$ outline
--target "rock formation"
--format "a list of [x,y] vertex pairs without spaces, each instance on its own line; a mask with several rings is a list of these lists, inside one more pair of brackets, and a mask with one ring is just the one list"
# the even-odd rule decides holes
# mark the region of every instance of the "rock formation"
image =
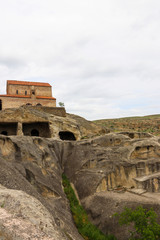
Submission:
[[68,151],[67,146],[64,150],[64,171],[74,185],[78,193],[81,202],[87,211],[93,222],[105,233],[111,233],[121,240],[128,239],[128,228],[119,227],[117,221],[112,215],[116,212],[121,212],[125,206],[130,207],[135,207],[141,205],[145,206],[147,208],[153,207],[160,216],[159,206],[160,190],[160,182],[159,178],[160,174],[160,139],[149,134],[132,133],[132,138],[128,137],[129,133],[121,134],[122,133],[112,134],[114,133],[88,140],[72,143],[72,152]]
[[[68,114],[64,117],[57,116],[32,108],[23,107],[19,109],[1,111],[0,116],[1,127],[3,128],[5,123],[18,123],[17,127],[18,135],[6,136],[0,134],[0,207],[0,235],[5,239],[51,239],[78,240],[83,239],[79,234],[73,222],[69,207],[69,204],[63,191],[61,176],[63,172],[67,175],[74,187],[82,204],[87,211],[92,222],[96,224],[104,233],[111,233],[116,235],[117,239],[122,240],[128,239],[128,229],[119,227],[117,221],[112,215],[116,212],[121,212],[124,206],[133,207],[142,205],[148,208],[152,206],[160,217],[159,203],[160,193],[160,138],[147,133],[124,132],[118,133],[110,133],[104,134],[107,130],[97,126],[80,117]],[[28,136],[23,133],[32,130],[27,126],[26,130],[24,123],[30,124],[37,123],[34,127],[46,122],[48,124],[50,133],[47,138],[38,136]],[[78,141],[64,141],[60,139],[59,133],[64,131],[72,132]],[[8,124],[9,131],[14,131]],[[46,125],[40,125],[45,128]]]
[[[40,107],[26,106],[26,105],[16,109],[7,109],[0,112],[0,133],[3,133],[5,135],[24,135],[29,136],[33,135],[36,136],[36,134],[32,134],[31,130],[37,130],[39,134],[38,135],[42,137],[53,138],[60,139],[60,132],[64,136],[65,140],[79,140],[84,138],[98,136],[109,132],[107,129],[88,121],[81,117],[71,114],[61,114],[64,116],[59,116],[59,110],[63,113],[62,108],[57,108],[55,113],[55,109],[43,107],[39,106]],[[71,137],[74,136],[74,139]]]

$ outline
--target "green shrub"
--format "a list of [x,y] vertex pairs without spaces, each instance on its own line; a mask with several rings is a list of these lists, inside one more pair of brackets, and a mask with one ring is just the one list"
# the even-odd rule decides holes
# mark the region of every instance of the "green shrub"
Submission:
[[62,178],[62,182],[64,187],[64,191],[70,203],[70,207],[74,221],[80,234],[82,235],[85,240],[116,240],[116,238],[114,236],[110,235],[107,236],[103,234],[100,230],[89,221],[87,214],[83,207],[80,205],[78,200],[77,199],[73,189],[72,188],[69,181],[65,175],[63,173]]
[[145,209],[141,206],[140,206],[133,210],[129,208],[125,208],[123,212],[119,214],[118,213],[114,214],[119,218],[119,224],[121,225],[125,225],[134,224],[134,230],[129,232],[132,234],[129,240],[160,240],[160,226],[157,222],[157,215],[152,208],[149,211]]

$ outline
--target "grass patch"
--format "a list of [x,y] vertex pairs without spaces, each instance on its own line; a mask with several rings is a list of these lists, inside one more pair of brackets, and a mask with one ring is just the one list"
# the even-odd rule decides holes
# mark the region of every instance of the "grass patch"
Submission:
[[160,115],[158,114],[156,115],[152,115],[141,117],[130,117],[111,119],[105,119],[97,120],[93,121],[93,122],[102,127],[106,127],[107,128],[112,132],[130,131],[141,132],[151,133],[152,134],[158,136],[160,135]]
[[72,188],[69,181],[65,175],[63,173],[62,178],[62,182],[64,187],[64,191],[70,203],[70,207],[74,221],[79,232],[85,240],[116,240],[116,238],[112,235],[105,235],[94,225],[89,221],[86,211],[84,209],[79,203],[73,189]]

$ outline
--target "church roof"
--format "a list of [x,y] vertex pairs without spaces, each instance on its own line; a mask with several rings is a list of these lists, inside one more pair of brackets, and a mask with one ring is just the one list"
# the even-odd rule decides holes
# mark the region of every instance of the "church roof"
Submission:
[[7,80],[7,85],[11,84],[14,85],[20,85],[35,86],[42,86],[51,87],[51,85],[49,83],[35,82],[22,81],[14,80]]

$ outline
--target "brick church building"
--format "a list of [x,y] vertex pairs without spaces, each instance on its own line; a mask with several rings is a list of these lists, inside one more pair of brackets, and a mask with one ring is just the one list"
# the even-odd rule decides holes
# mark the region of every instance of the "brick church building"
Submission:
[[7,83],[7,93],[4,95],[0,95],[0,110],[2,110],[8,108],[17,108],[23,105],[30,105],[35,106],[40,105],[48,107],[56,107],[56,98],[52,97],[52,86],[48,83],[34,82],[22,81],[8,80]]

